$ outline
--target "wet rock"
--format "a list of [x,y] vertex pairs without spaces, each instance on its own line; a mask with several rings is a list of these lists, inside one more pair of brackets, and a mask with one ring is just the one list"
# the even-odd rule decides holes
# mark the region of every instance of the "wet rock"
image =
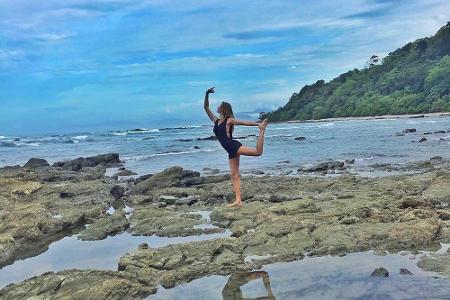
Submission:
[[327,161],[329,162],[324,162],[308,167],[303,167],[298,169],[299,172],[312,173],[323,172],[327,172],[330,170],[344,170],[345,168],[345,163],[340,161]]
[[113,175],[116,176],[131,176],[136,175],[138,174],[130,170],[126,169],[123,170],[121,170],[115,174]]
[[121,164],[118,153],[108,153],[90,157],[85,157],[87,158],[80,157],[76,159],[67,161],[63,161],[57,162],[52,165],[55,167],[61,167],[66,170],[78,171],[85,167],[95,167],[101,164],[105,167],[111,167],[116,166]]
[[163,202],[167,205],[171,205],[175,204],[175,203],[177,199],[177,197],[170,195],[161,195],[158,200],[158,202]]
[[409,129],[405,129],[404,128],[403,133],[412,133],[416,132],[416,129],[414,128],[407,128]]
[[217,137],[215,135],[211,135],[211,136],[203,138],[197,138],[196,140],[200,141],[203,140],[217,140]]
[[[109,194],[109,186],[101,180],[93,180],[85,182],[68,182],[62,181],[57,183],[26,181],[14,178],[5,178],[6,173],[0,172],[0,221],[0,230],[1,236],[0,247],[5,250],[0,252],[0,266],[4,266],[14,260],[36,255],[46,250],[49,244],[69,234],[74,230],[82,227],[87,220],[94,220],[102,215],[104,208],[112,199]],[[33,169],[32,172],[43,172],[45,168]]]
[[406,268],[400,268],[400,274],[403,275],[412,275],[412,272],[410,271]]
[[128,299],[137,299],[144,298],[156,292],[156,284],[147,278],[145,282],[137,277],[129,273],[113,271],[71,270],[66,270],[57,273],[49,272],[45,273],[40,276],[36,276],[17,284],[11,284],[0,290],[0,298],[5,299]]
[[347,225],[352,224],[354,224],[358,222],[360,220],[356,217],[352,216],[347,216],[349,217],[343,217],[345,218],[341,219],[340,223],[343,224]]
[[440,131],[435,131],[434,134],[443,134],[447,132],[444,130],[438,130]]
[[[220,232],[225,231],[221,228],[213,228],[213,230],[206,228],[198,228],[193,226],[198,225],[205,223],[206,222],[200,219],[200,215],[190,214],[186,214],[170,209],[168,205],[166,208],[147,207],[139,209],[136,209],[130,220],[132,227],[129,231],[134,235],[142,235],[149,236],[155,234],[161,236],[169,236],[167,237],[196,235],[205,233]],[[173,205],[173,209],[175,209],[176,205]]]
[[117,234],[125,231],[129,226],[129,222],[125,215],[124,211],[116,211],[113,215],[107,216],[98,220],[92,224],[87,228],[80,233],[79,239],[84,240],[100,240],[104,239],[108,236]]
[[134,193],[143,194],[149,191],[154,188],[161,188],[175,186],[179,186],[181,182],[183,175],[183,168],[178,166],[174,166],[166,169],[159,173],[157,173],[142,181],[136,184],[131,190]]
[[212,168],[205,167],[204,169],[203,167],[203,170],[209,172],[211,174],[216,174],[220,173],[220,170],[216,168],[212,169]]
[[169,288],[204,276],[215,275],[225,275],[237,270],[248,270],[251,268],[249,264],[244,264],[243,248],[236,238],[229,238],[227,239],[218,239],[214,240],[166,246],[156,250],[152,249],[139,249],[122,257],[119,262],[119,270],[127,272],[144,278],[148,277],[155,278],[160,282],[163,287]]
[[430,160],[431,161],[442,161],[443,159],[443,157],[441,156],[433,156],[435,157],[431,157]]
[[302,141],[306,139],[306,137],[300,136],[299,137],[295,137],[294,140]]
[[110,192],[114,197],[117,200],[121,199],[124,194],[125,190],[123,186],[119,185],[115,185],[111,188]]
[[24,168],[36,168],[49,166],[49,163],[44,159],[36,158],[32,158],[28,160],[28,161],[24,166]]
[[198,197],[193,195],[190,195],[190,196],[179,198],[175,201],[175,205],[189,205],[189,206],[197,202],[198,201]]
[[378,267],[380,268],[376,268],[372,273],[371,276],[378,277],[388,277],[389,275],[389,274],[388,270],[383,267]]
[[422,138],[417,142],[426,142],[427,140],[428,139],[424,137]]

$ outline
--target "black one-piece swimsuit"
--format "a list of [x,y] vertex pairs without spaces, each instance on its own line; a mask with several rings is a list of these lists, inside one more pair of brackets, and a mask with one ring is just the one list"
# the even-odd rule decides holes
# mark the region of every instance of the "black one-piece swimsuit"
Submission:
[[228,152],[229,156],[230,159],[235,157],[237,156],[237,152],[239,148],[242,144],[238,141],[233,139],[232,137],[232,133],[230,131],[230,139],[227,135],[226,130],[226,126],[228,117],[220,124],[218,124],[218,118],[215,122],[214,126],[213,131],[216,136],[224,149]]

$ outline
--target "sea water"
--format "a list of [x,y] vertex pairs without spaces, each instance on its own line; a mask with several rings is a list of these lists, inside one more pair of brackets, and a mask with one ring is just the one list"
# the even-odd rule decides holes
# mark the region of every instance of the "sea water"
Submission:
[[[329,159],[338,160],[355,159],[354,169],[363,169],[369,165],[381,163],[404,163],[425,160],[438,155],[448,159],[450,150],[450,117],[442,116],[433,117],[360,120],[296,123],[270,123],[266,130],[263,155],[259,157],[240,157],[240,168],[243,173],[260,170],[270,174],[285,171],[290,168],[296,170],[300,165],[320,162]],[[126,167],[140,174],[153,173],[175,165],[202,172],[204,168],[216,168],[223,172],[229,172],[228,156],[217,140],[201,140],[213,135],[212,123],[196,126],[157,128],[126,129],[119,131],[89,132],[76,132],[70,134],[35,136],[8,136],[0,133],[0,166],[23,164],[31,157],[45,158],[51,163],[61,160],[65,160],[111,152],[118,152]],[[257,126],[236,126],[233,136],[245,145],[255,147],[259,132]],[[416,132],[398,136],[405,128],[416,128]],[[427,137],[427,142],[417,142],[423,137]],[[302,135],[306,140],[294,140]],[[437,131],[446,131],[443,133],[433,133]],[[429,132],[434,134],[423,135]]]

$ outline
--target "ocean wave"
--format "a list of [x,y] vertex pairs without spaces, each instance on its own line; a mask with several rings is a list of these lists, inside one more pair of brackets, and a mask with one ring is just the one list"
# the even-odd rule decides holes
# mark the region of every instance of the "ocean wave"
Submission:
[[157,129],[152,129],[140,128],[136,128],[138,129],[127,130],[127,133],[134,134],[140,134],[147,133],[158,132],[161,130]]
[[323,127],[330,127],[335,125],[335,123],[334,122],[330,122],[330,123],[321,124],[316,127],[322,128]]
[[111,135],[118,136],[124,136],[128,134],[127,132],[114,132],[110,134],[113,134]]
[[158,152],[146,155],[140,155],[128,157],[124,157],[125,162],[126,161],[143,161],[150,159],[154,157],[172,155],[179,155],[196,153],[203,152],[211,152],[216,151],[219,149],[206,148],[201,148],[203,149],[182,150],[178,151],[174,150],[170,151]]
[[39,147],[41,144],[37,142],[32,142],[14,141],[4,141],[0,142],[0,147],[20,147],[24,146]]
[[79,140],[84,140],[88,138],[88,136],[86,135],[77,135],[79,136],[75,136],[71,137],[72,139]]

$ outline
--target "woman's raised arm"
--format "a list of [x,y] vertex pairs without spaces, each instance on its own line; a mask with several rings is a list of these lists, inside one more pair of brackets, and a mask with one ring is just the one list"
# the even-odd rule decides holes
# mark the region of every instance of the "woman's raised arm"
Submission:
[[209,95],[210,93],[214,93],[214,87],[213,87],[209,89],[208,89],[205,94],[204,103],[204,108],[209,118],[214,122],[218,119],[213,113],[210,109],[209,106]]
[[239,120],[235,118],[230,118],[228,122],[235,125],[253,126],[258,126],[260,123],[255,122],[251,121],[247,121]]

